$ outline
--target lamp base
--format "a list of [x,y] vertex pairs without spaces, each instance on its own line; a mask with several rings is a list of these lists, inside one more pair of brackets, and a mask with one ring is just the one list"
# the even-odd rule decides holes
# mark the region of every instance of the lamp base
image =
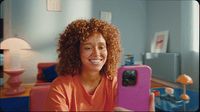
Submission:
[[21,94],[25,92],[25,88],[23,87],[19,87],[17,88],[8,88],[5,94],[6,95],[14,95]]
[[181,99],[186,100],[190,100],[190,97],[186,94],[181,94],[180,98],[181,96]]
[[24,71],[24,69],[5,69],[4,72],[10,76],[7,81],[7,83],[9,86],[9,87],[6,92],[5,95],[14,95],[23,93],[25,90],[25,88],[20,86],[20,84],[23,82],[20,80],[20,76]]

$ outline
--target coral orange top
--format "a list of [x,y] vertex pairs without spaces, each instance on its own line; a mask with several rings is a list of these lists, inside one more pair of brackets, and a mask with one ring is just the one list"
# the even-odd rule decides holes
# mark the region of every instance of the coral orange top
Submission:
[[112,111],[115,105],[115,101],[117,84],[117,79],[115,78],[112,80],[108,79],[104,74],[100,83],[97,87],[93,95],[88,94],[81,83],[78,75],[72,76],[66,75],[68,76],[60,76],[58,77],[53,81],[49,91],[48,96],[46,103],[46,108],[47,110],[56,111],[90,111],[94,110],[103,111]]

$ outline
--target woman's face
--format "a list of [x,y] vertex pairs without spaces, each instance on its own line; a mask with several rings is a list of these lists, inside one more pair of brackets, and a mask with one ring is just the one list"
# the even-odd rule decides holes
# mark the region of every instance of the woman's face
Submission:
[[101,34],[101,33],[94,32],[96,33],[92,33],[86,41],[82,42],[81,41],[80,48],[80,56],[82,64],[82,70],[92,71],[99,72],[101,70],[107,59],[107,51],[106,42],[102,35]]

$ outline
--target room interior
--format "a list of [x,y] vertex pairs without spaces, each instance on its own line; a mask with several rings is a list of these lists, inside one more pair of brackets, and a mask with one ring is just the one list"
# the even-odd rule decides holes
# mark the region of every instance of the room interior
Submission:
[[[178,54],[177,62],[175,67],[176,72],[170,72],[159,74],[152,74],[152,87],[163,87],[182,88],[182,85],[176,82],[175,79],[181,74],[186,74],[192,78],[194,84],[187,85],[187,89],[199,93],[199,7],[198,3],[193,0],[189,1],[167,1],[131,0],[56,0],[59,4],[57,4],[56,8],[52,6],[52,9],[48,9],[48,0],[33,0],[29,1],[25,0],[3,0],[1,4],[0,14],[3,19],[3,34],[0,41],[13,37],[24,39],[31,46],[31,50],[21,50],[20,53],[21,58],[20,59],[21,66],[25,71],[20,75],[22,83],[21,86],[29,86],[29,92],[31,87],[38,83],[38,75],[42,68],[48,67],[56,62],[57,58],[57,53],[56,51],[59,35],[70,22],[76,19],[85,18],[87,19],[93,17],[102,18],[102,12],[107,12],[109,17],[103,19],[109,19],[110,22],[114,24],[119,28],[121,35],[121,40],[123,52],[122,53],[120,66],[124,65],[126,54],[132,54],[134,57],[135,64],[144,64],[145,60],[144,55],[151,52],[151,44],[156,32],[168,31],[168,40],[166,53],[160,53],[163,55],[174,53]],[[156,70],[158,67],[154,67],[153,71],[160,71],[170,66],[165,62],[170,62],[175,63],[170,57],[169,60],[159,60],[159,64],[155,66],[159,66],[159,70]],[[9,68],[9,58],[10,56],[8,52],[4,50],[3,53],[3,69]],[[8,86],[6,82],[9,77],[7,74],[2,71],[3,77],[1,87],[6,87]],[[28,92],[25,93],[27,97]],[[169,78],[169,80],[165,79]]]

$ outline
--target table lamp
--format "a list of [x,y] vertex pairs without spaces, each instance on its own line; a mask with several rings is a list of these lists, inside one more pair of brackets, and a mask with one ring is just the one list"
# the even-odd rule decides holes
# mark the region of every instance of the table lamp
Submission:
[[193,81],[191,77],[185,74],[181,74],[177,79],[176,82],[178,82],[182,84],[183,84],[183,92],[180,97],[181,97],[181,99],[185,100],[189,100],[190,98],[186,93],[186,85],[189,84],[193,84]]
[[3,70],[5,73],[10,76],[7,81],[7,83],[9,86],[9,88],[7,89],[5,94],[8,95],[14,95],[23,93],[25,91],[24,87],[22,87],[20,86],[22,82],[20,78],[20,74],[21,74],[25,71],[23,70],[25,69],[21,68],[20,55],[20,50],[27,49],[31,49],[30,45],[24,40],[20,38],[12,37],[13,38],[8,38],[2,41],[0,47],[0,49],[7,50],[9,50],[8,51],[10,55],[9,64],[10,64],[8,68]]

